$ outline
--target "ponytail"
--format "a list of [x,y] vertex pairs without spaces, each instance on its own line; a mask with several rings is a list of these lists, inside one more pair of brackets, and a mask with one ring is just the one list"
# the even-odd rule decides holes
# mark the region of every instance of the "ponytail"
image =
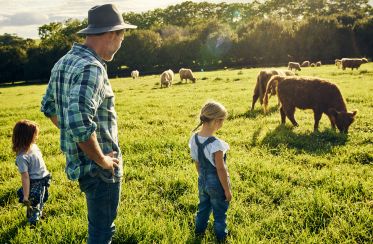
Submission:
[[200,123],[196,126],[198,127],[196,127],[191,131],[194,132],[201,126],[202,126],[203,122],[201,120]]
[[200,121],[198,125],[192,132],[196,131],[196,130],[206,122],[207,123],[215,119],[225,119],[227,116],[227,112],[225,108],[222,104],[219,103],[214,101],[209,101],[211,102],[207,102],[203,107],[200,114]]

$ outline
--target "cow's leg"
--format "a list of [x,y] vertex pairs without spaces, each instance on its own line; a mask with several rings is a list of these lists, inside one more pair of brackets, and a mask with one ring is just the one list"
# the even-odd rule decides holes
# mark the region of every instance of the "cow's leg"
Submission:
[[331,127],[334,131],[336,128],[335,117],[331,115],[328,115],[329,119],[331,123]]
[[318,110],[314,110],[314,131],[318,131],[319,122],[321,118],[322,114],[323,113]]
[[258,88],[257,93],[258,93],[260,104],[263,105],[264,95],[266,91],[266,84],[260,83],[257,84]]
[[286,115],[284,111],[282,105],[280,108],[281,122],[283,124],[285,124],[286,120]]
[[295,107],[288,107],[284,110],[286,115],[291,122],[292,122],[293,126],[298,126],[298,124],[294,117],[295,109]]
[[279,96],[277,94],[278,106],[279,108],[281,104]]
[[[252,103],[251,111],[252,110],[254,110],[254,106],[259,97],[259,94],[258,94],[254,92]],[[262,105],[262,102],[261,103]]]

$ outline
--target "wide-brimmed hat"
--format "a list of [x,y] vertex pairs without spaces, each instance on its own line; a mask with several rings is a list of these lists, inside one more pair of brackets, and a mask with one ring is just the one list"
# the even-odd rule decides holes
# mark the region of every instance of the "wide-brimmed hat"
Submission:
[[81,34],[97,34],[119,30],[124,29],[133,29],[138,27],[124,22],[123,18],[117,7],[113,4],[105,4],[103,5],[98,5],[91,8],[88,12],[88,24],[87,28],[85,28],[76,33]]

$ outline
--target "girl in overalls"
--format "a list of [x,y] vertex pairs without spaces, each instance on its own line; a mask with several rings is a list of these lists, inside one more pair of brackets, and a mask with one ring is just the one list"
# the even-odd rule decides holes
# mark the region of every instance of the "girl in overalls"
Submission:
[[227,212],[232,195],[228,170],[226,162],[226,153],[229,148],[228,144],[222,140],[214,136],[215,132],[221,128],[227,116],[227,111],[223,105],[214,101],[206,103],[203,107],[200,114],[200,123],[193,131],[197,130],[201,126],[201,130],[193,135],[190,139],[189,144],[191,151],[191,158],[195,161],[198,174],[198,183],[199,197],[198,212],[196,218],[196,223],[195,232],[197,236],[203,236],[206,229],[211,211],[214,217],[214,230],[218,241],[225,241],[228,232],[226,222]]
[[44,204],[48,197],[48,189],[51,177],[49,172],[46,167],[39,148],[35,143],[39,133],[39,129],[36,123],[28,120],[22,120],[17,122],[13,130],[12,140],[13,144],[12,148],[16,155],[16,164],[21,175],[22,187],[17,192],[20,203],[24,203],[27,207],[27,214],[28,222],[32,225],[36,225],[36,224],[41,216]]

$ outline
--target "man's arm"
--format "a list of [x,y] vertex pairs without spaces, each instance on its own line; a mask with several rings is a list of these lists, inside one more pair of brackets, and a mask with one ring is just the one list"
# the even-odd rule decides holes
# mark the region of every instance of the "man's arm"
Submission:
[[[43,97],[41,103],[41,112],[43,112],[46,117],[51,118],[55,116],[56,116],[56,107],[54,95],[53,96],[55,87],[54,89],[53,81],[55,78],[52,73],[52,75],[48,84],[45,95]],[[55,122],[57,122],[57,116],[55,119]],[[52,122],[54,123],[53,119]]]
[[112,157],[112,152],[108,155],[104,155],[98,143],[96,134],[94,131],[87,141],[78,143],[79,146],[82,150],[90,159],[95,161],[98,165],[105,169],[111,170],[114,175],[114,169],[119,167],[118,166],[119,160],[115,158]]
[[[104,155],[98,142],[96,133],[97,125],[94,118],[97,116],[97,110],[104,98],[104,74],[100,67],[93,65],[88,65],[84,67],[83,72],[76,77],[76,81],[69,91],[69,97],[67,113],[66,112],[67,120],[66,131],[69,133],[73,141],[75,141],[87,157],[95,162],[104,169],[111,170],[114,174],[114,169],[118,167],[119,161],[113,157],[114,152]],[[52,122],[54,123],[54,118],[51,118]]]
[[58,128],[59,128],[58,122],[57,115],[54,115],[50,117],[49,118],[54,125]]

